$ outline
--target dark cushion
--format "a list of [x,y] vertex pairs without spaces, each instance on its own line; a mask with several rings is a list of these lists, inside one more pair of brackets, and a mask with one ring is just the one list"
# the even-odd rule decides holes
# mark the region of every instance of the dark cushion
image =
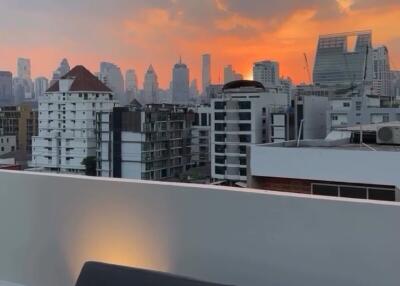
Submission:
[[220,284],[209,283],[165,273],[140,269],[94,262],[86,262],[77,281],[76,286],[153,286],[223,286]]

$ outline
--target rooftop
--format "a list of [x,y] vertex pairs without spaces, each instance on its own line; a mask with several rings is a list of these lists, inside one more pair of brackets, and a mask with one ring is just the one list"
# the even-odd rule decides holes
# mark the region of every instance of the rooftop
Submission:
[[[61,80],[66,79],[73,79],[72,83],[69,90],[71,92],[113,92],[109,88],[87,69],[83,66],[79,65],[74,67],[74,68],[61,78]],[[60,81],[56,81],[46,92],[60,92],[59,82]]]

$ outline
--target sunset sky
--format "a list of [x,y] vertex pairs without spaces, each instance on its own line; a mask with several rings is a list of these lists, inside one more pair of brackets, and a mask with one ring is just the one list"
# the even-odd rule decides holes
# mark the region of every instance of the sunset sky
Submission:
[[181,54],[191,71],[191,78],[197,78],[200,83],[201,53],[211,53],[213,57],[213,81],[217,83],[224,65],[233,64],[236,70],[247,77],[251,75],[252,62],[264,59],[272,59],[280,62],[282,75],[289,76],[297,82],[307,80],[303,52],[307,53],[312,64],[315,54],[315,47],[319,34],[372,29],[375,46],[384,44],[388,46],[390,51],[392,68],[400,70],[400,0],[199,0],[71,0],[67,1],[55,0],[0,0],[0,70],[9,70],[15,73],[17,57],[27,57],[31,59],[33,76],[49,76],[63,57],[67,57],[71,65],[82,64],[86,66],[93,72],[98,71],[101,60],[117,63],[124,71],[129,68],[136,68],[141,86],[143,75],[149,64],[153,64],[158,75],[162,87],[167,87],[171,78],[171,68]]

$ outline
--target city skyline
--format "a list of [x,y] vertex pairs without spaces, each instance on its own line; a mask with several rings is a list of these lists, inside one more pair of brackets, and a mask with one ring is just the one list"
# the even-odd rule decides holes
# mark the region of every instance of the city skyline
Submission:
[[[47,0],[40,0],[33,3],[24,0],[16,1],[2,0],[8,8],[6,12],[0,13],[0,23],[3,27],[1,53],[5,56],[0,59],[0,70],[9,70],[16,74],[16,58],[21,57],[31,58],[32,67],[32,77],[45,76],[49,78],[61,59],[65,57],[74,65],[83,64],[93,72],[97,71],[99,62],[108,61],[119,65],[123,71],[133,68],[137,71],[139,83],[143,83],[143,75],[151,63],[159,75],[160,87],[167,88],[171,79],[171,68],[180,54],[191,70],[192,77],[201,80],[201,54],[210,53],[213,58],[212,73],[214,82],[222,81],[224,66],[231,64],[246,78],[250,78],[253,62],[266,59],[274,60],[280,62],[282,75],[292,77],[296,83],[308,81],[304,67],[303,52],[308,54],[312,66],[315,56],[315,46],[320,34],[357,30],[372,29],[374,33],[374,46],[385,44],[389,49],[393,69],[398,69],[400,65],[400,39],[393,28],[400,14],[400,4],[390,0],[380,1],[378,6],[372,1],[349,1],[345,0],[329,1],[304,1],[294,4],[287,1],[277,4],[272,1],[255,1],[247,8],[243,1],[178,1],[147,1],[143,3],[121,0],[111,3],[96,0],[96,13],[91,8],[93,1],[62,3],[53,3]],[[71,17],[70,25],[57,25],[59,13],[74,13],[78,7],[80,12]],[[26,14],[20,9],[21,5],[30,13]]]

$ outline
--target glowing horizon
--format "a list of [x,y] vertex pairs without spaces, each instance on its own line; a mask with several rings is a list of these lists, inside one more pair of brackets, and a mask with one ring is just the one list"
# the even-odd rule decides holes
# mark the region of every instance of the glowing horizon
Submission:
[[374,47],[385,45],[389,48],[392,69],[400,69],[400,34],[395,28],[400,16],[400,2],[393,0],[376,1],[372,0],[319,0],[289,1],[255,0],[250,4],[243,0],[157,0],[141,1],[117,0],[112,3],[102,0],[71,1],[67,3],[50,0],[0,0],[7,9],[0,11],[0,35],[2,39],[0,65],[0,70],[8,70],[15,74],[17,57],[31,58],[33,77],[45,76],[49,79],[63,57],[68,59],[71,66],[84,65],[94,73],[98,71],[100,61],[108,61],[119,65],[124,73],[128,69],[135,68],[141,87],[144,74],[150,64],[154,66],[162,88],[167,88],[171,79],[172,68],[181,55],[190,69],[192,79],[196,79],[201,87],[201,55],[209,52],[212,56],[212,74],[213,84],[223,80],[223,66],[230,64],[246,78],[251,78],[252,63],[264,59],[274,60],[280,62],[281,76],[290,76],[296,83],[308,81],[303,54],[307,53],[312,70],[318,35],[359,30],[372,30]]

